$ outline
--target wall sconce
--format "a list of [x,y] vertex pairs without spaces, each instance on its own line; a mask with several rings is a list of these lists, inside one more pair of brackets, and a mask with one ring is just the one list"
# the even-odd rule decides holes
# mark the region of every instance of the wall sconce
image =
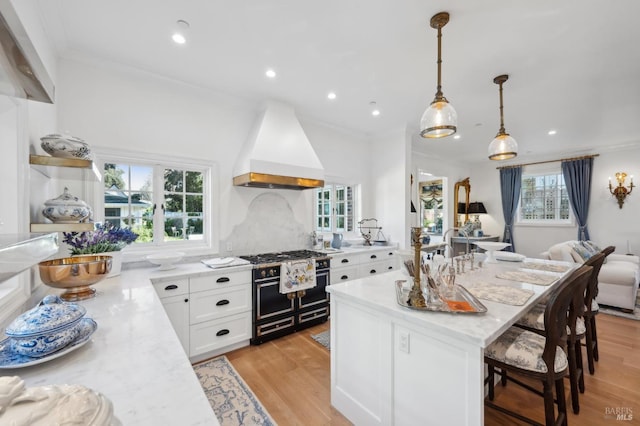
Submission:
[[617,187],[613,187],[611,183],[611,178],[609,178],[609,187],[611,194],[615,196],[617,200],[620,210],[622,207],[624,202],[627,195],[630,195],[634,186],[633,181],[633,176],[630,177],[630,185],[627,187],[623,186],[627,175],[625,172],[619,172],[615,174],[618,185]]

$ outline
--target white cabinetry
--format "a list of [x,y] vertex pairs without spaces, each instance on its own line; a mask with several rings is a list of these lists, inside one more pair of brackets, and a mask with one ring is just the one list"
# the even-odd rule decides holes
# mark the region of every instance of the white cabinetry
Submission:
[[189,283],[187,278],[174,280],[158,282],[154,283],[154,287],[160,298],[164,308],[181,343],[186,354],[189,355]]
[[364,277],[394,270],[399,268],[399,259],[395,248],[368,248],[360,250],[356,249],[352,251],[331,255],[331,282],[336,283]]
[[224,270],[202,276],[190,278],[190,336],[189,357],[194,358],[200,357],[204,354],[212,356],[243,346],[248,345],[251,337],[251,270],[238,271],[228,270]]
[[387,272],[398,269],[398,262],[397,260],[398,256],[395,250],[378,250],[371,252],[367,252],[360,255],[359,268],[359,277],[364,277],[381,273]]
[[240,271],[229,269],[198,276],[175,279],[158,278],[154,280],[154,286],[162,302],[166,312],[188,356],[193,360],[208,358],[249,344],[251,336],[252,309],[251,288],[251,269]]

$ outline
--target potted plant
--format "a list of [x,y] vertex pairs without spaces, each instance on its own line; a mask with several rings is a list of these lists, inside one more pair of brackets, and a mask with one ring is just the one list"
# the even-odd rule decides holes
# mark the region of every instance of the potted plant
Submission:
[[121,270],[121,250],[133,242],[138,238],[138,234],[132,231],[128,228],[122,228],[116,227],[108,222],[103,225],[97,223],[94,231],[74,232],[63,232],[63,242],[70,246],[70,255],[101,254],[113,256],[112,270],[108,277],[119,275]]

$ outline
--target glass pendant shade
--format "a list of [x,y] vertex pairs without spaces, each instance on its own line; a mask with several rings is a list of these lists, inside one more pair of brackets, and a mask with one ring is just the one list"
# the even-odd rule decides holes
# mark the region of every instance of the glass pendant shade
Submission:
[[505,160],[513,158],[517,156],[518,146],[517,142],[506,131],[504,126],[503,101],[503,84],[508,80],[509,76],[505,74],[506,75],[500,75],[494,78],[493,82],[499,85],[500,115],[500,127],[496,136],[490,144],[488,150],[488,158],[491,160]]
[[505,134],[498,134],[489,145],[488,152],[489,159],[494,160],[505,160],[513,158],[517,156],[518,146],[516,140],[508,134],[504,133]]
[[455,133],[457,128],[457,114],[453,106],[445,99],[440,100],[434,100],[425,111],[422,116],[420,124],[421,132],[421,136],[425,138],[437,138],[449,136]]
[[449,136],[455,133],[457,129],[457,114],[455,110],[443,95],[442,90],[441,65],[442,61],[441,54],[441,48],[442,28],[449,22],[449,14],[446,12],[440,12],[433,16],[430,21],[430,26],[437,30],[438,53],[437,66],[437,90],[434,99],[422,115],[420,123],[420,135],[424,138],[440,138]]

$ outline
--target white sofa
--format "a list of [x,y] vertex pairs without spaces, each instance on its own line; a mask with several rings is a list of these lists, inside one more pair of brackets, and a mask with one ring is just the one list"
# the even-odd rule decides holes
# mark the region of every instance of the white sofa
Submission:
[[[596,299],[598,304],[616,307],[629,310],[635,309],[636,299],[640,277],[640,260],[639,256],[624,255],[612,253],[607,258],[600,271],[598,279],[599,282],[598,287],[599,291]],[[574,245],[578,241],[566,241],[550,247],[548,251],[542,254],[545,258],[549,259],[583,263],[583,259],[574,249]]]

